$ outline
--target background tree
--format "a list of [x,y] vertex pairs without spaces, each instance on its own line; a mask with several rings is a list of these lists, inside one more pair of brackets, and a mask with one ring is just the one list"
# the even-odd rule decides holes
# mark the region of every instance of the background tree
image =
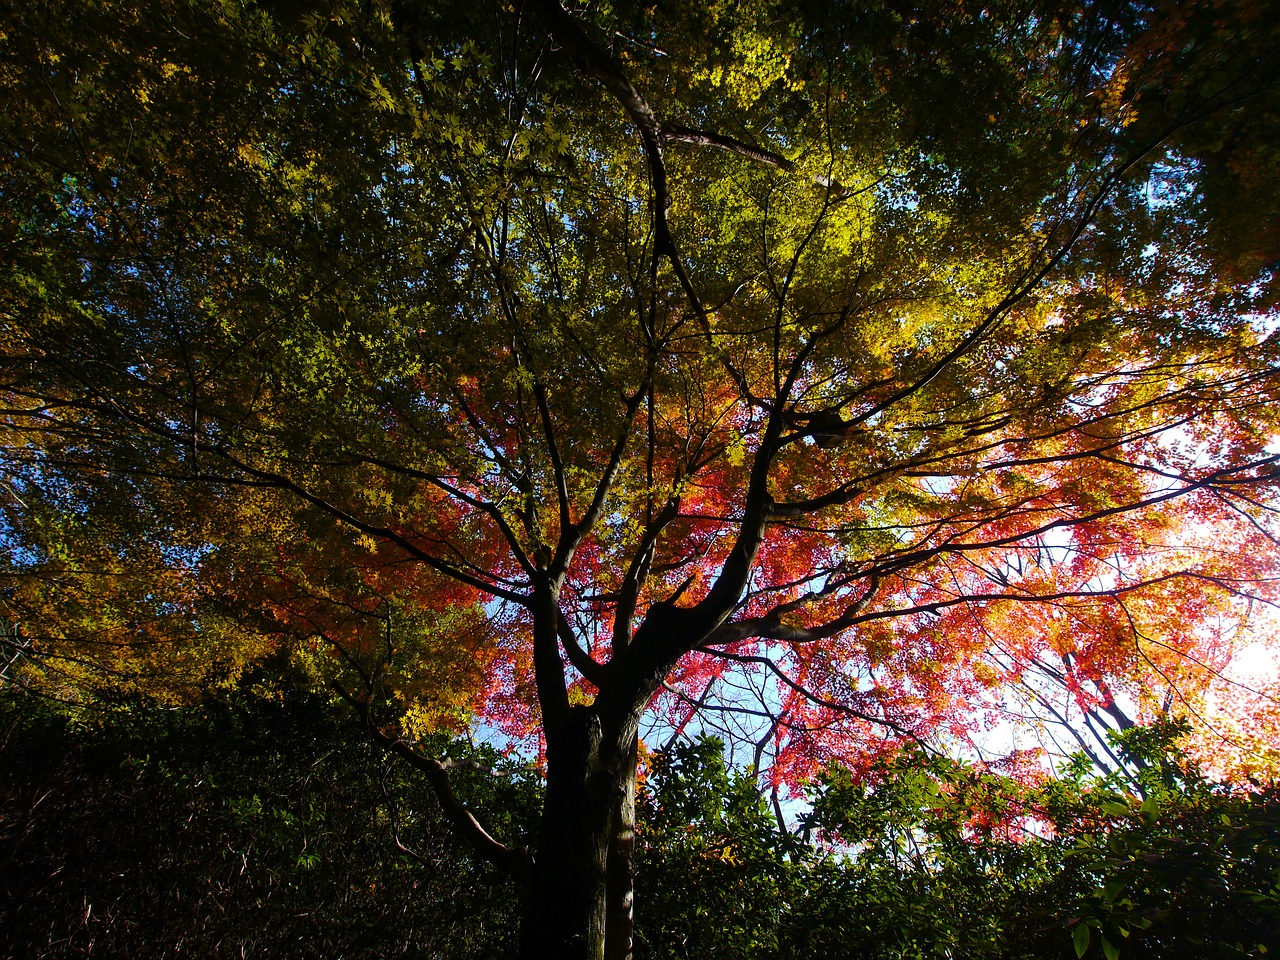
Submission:
[[[634,780],[640,726],[655,707],[668,733],[700,711],[748,742],[775,789],[839,759],[859,770],[903,741],[962,742],[1021,698],[1049,716],[1158,713],[1173,697],[1192,711],[1274,590],[1276,28],[1247,3],[996,6],[707,4],[565,8],[538,0],[521,5],[334,4],[318,9],[167,2],[14,9],[5,28],[0,75],[14,107],[1,120],[6,543],[12,675],[30,686],[50,682],[52,665],[154,657],[143,623],[172,638],[171,657],[141,674],[218,679],[278,643],[361,711],[372,737],[426,773],[474,850],[528,882],[527,956],[584,957],[630,952]],[[548,778],[540,825],[529,851],[494,838],[458,800],[439,761],[413,743],[422,731],[473,713],[508,735],[539,737]],[[110,584],[70,604],[58,583]]]

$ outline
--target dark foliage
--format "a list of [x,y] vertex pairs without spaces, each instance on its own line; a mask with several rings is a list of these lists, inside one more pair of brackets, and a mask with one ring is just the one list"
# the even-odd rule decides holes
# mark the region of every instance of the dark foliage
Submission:
[[[248,701],[175,711],[132,705],[90,723],[73,723],[28,700],[6,700],[0,721],[0,957],[121,957],[499,957],[512,954],[518,909],[513,891],[485,865],[474,863],[448,837],[427,789],[363,743],[350,719],[336,719],[318,701],[296,696],[281,702]],[[529,780],[463,770],[478,799],[498,802],[508,817],[530,810]],[[402,853],[393,842],[397,825],[421,859]]]
[[[865,782],[834,771],[815,792],[813,810],[791,829],[782,829],[751,776],[727,768],[719,742],[704,739],[652,757],[639,801],[637,959],[644,960],[759,958],[1107,958],[1259,957],[1280,950],[1280,796],[1275,789],[1240,790],[1213,783],[1187,767],[1171,746],[1174,729],[1130,732],[1128,773],[1101,778],[1081,763],[1061,781],[1035,789],[955,762],[907,754],[885,763]],[[318,699],[296,695],[264,699],[246,696],[179,710],[122,702],[90,722],[69,720],[38,701],[9,695],[0,705],[0,956],[9,958],[116,957],[500,957],[513,955],[520,908],[512,883],[469,856],[441,821],[425,784],[363,743],[351,720]],[[459,789],[498,835],[517,840],[534,820],[540,788],[528,769],[443,738],[434,749],[455,759]],[[1018,834],[1033,820],[1043,835]]]
[[1128,771],[1101,777],[1081,762],[1062,780],[1035,789],[949,760],[906,754],[882,765],[869,781],[855,782],[842,772],[829,774],[797,832],[781,831],[750,778],[727,769],[716,741],[680,746],[655,763],[641,809],[643,855],[637,871],[639,958],[866,958],[1123,958],[1252,957],[1276,955],[1280,941],[1280,790],[1242,790],[1211,782],[1186,764],[1173,747],[1177,726],[1131,731],[1120,745],[1129,762]]

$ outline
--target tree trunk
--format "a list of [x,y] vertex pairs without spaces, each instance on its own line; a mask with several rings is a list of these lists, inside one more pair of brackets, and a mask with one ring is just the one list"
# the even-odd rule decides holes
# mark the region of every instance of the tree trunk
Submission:
[[604,960],[608,940],[610,960],[625,960],[630,955],[631,851],[634,833],[635,731],[602,731],[598,715],[590,708],[576,706],[558,731],[548,731],[546,792],[521,937],[521,960]]
[[636,840],[635,825],[635,773],[638,756],[638,739],[633,736],[630,744],[628,766],[631,775],[625,778],[617,815],[614,820],[607,864],[607,884],[605,960],[631,960],[634,936],[634,856]]

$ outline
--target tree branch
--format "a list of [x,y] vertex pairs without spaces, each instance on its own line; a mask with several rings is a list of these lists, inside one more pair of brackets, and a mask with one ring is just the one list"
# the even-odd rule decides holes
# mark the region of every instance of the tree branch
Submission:
[[599,688],[605,675],[604,667],[587,652],[578,641],[566,616],[557,607],[558,619],[557,627],[561,645],[571,664],[590,682]]
[[376,744],[407,762],[412,767],[425,774],[439,801],[445,817],[476,855],[513,876],[522,879],[529,873],[532,863],[528,849],[508,847],[494,838],[456,796],[449,778],[446,765],[440,761],[420,753],[402,738],[389,736],[375,725],[370,714],[369,700],[357,698],[335,681],[333,687],[340,697],[359,712],[368,733]]
[[740,663],[753,663],[765,666],[787,686],[812,702],[831,710],[850,715],[874,724],[886,726],[901,735],[923,745],[923,743],[915,732],[894,721],[862,712],[852,706],[832,701],[809,690],[792,678],[769,657],[731,653],[726,651],[703,646],[696,648],[701,652],[716,657]]
[[317,507],[356,530],[394,543],[415,559],[438,572],[490,595],[527,607],[531,599],[526,595],[517,593],[475,576],[426,552],[403,535],[390,528],[366,522],[337,506],[312,493],[301,485],[279,474],[250,466],[220,445],[209,449],[248,475],[266,482],[268,486],[285,490]]
[[[737,155],[787,173],[795,173],[799,169],[794,162],[774,152],[754,146],[730,136],[691,128],[681,125],[663,123],[660,128],[663,138],[668,141],[707,146]],[[825,175],[815,174],[811,178],[815,184],[831,191],[831,202],[837,202],[854,197],[874,187],[879,181],[855,190],[844,186],[837,181]]]

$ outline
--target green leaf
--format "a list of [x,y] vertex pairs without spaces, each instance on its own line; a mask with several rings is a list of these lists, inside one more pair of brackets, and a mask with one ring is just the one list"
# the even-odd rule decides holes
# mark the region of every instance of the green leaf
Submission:
[[1119,879],[1111,879],[1103,886],[1099,892],[1103,900],[1108,903],[1113,903],[1118,895],[1126,887],[1126,881]]
[[1081,921],[1076,925],[1073,935],[1073,944],[1077,957],[1083,957],[1088,949],[1090,941],[1090,932],[1089,928],[1085,922]]

